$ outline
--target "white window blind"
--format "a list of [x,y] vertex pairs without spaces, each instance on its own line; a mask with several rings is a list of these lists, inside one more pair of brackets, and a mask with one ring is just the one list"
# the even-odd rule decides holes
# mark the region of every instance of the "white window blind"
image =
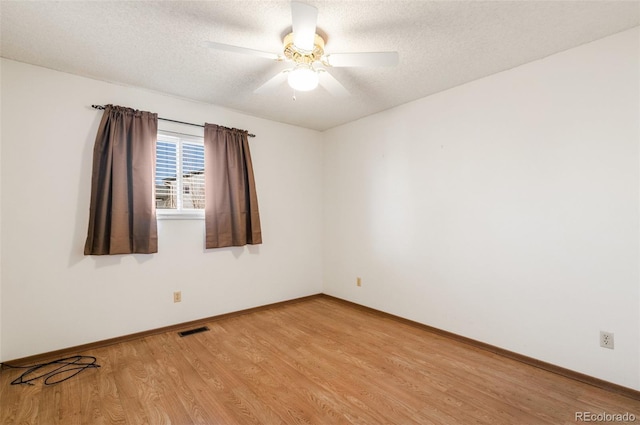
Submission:
[[159,131],[156,150],[156,206],[159,218],[167,218],[204,217],[204,148],[202,138],[163,133]]

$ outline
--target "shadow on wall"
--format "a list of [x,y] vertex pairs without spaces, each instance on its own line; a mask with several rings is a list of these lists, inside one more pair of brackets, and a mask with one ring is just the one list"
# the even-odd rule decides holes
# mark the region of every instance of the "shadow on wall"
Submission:
[[[243,255],[245,251],[252,255],[260,255],[260,245],[247,245],[245,246],[239,246],[227,247],[211,249],[203,249],[203,253],[208,254],[217,254],[223,252],[230,252],[237,260]],[[203,233],[203,247],[204,245],[204,231]]]
[[79,160],[81,164],[81,170],[78,182],[78,194],[75,214],[74,219],[75,226],[69,259],[68,266],[72,267],[79,263],[85,258],[84,253],[84,245],[86,240],[88,227],[90,199],[93,151],[96,136],[102,116],[89,106],[85,107],[94,116],[91,125],[88,129],[82,151]]

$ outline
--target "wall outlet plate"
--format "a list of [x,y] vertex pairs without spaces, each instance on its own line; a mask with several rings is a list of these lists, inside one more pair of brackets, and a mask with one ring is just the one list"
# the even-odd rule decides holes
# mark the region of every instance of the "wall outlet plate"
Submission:
[[177,291],[173,293],[173,301],[174,303],[178,303],[181,302],[181,291]]
[[613,349],[614,349],[614,334],[609,332],[600,331],[600,346],[604,348]]

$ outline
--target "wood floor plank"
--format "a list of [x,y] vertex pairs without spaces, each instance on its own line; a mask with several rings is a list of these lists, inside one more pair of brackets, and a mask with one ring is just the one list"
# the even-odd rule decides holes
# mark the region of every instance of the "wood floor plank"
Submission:
[[0,424],[56,425],[85,424],[149,425],[218,424],[230,425],[349,424],[428,424],[537,425],[576,424],[576,412],[631,414],[640,422],[640,401],[561,376],[389,317],[353,307],[328,297],[319,297],[210,322],[207,331],[182,338],[173,332],[149,336],[81,353],[97,357],[101,368],[87,370],[58,385],[11,386],[10,381],[20,374],[20,370],[3,370],[0,376]]
[[36,424],[38,416],[42,388],[38,386],[21,385],[19,386],[10,386],[10,382],[23,371],[16,369],[4,370],[0,376],[2,385],[6,386],[0,394],[0,424],[4,425],[25,424]]
[[144,369],[139,358],[135,350],[136,343],[132,342],[125,344],[118,344],[108,347],[106,356],[99,359],[99,363],[108,362],[112,373],[112,378],[115,384],[124,416],[125,424],[130,425],[136,424],[147,425],[151,424],[143,406],[143,400],[139,391],[135,386],[137,381],[141,380],[144,381]]
[[194,424],[229,423],[235,423],[238,419],[235,415],[230,415],[222,402],[220,396],[226,389],[224,383],[212,376],[207,369],[202,367],[202,363],[189,347],[184,344],[184,340],[173,334],[166,334],[153,339],[157,347],[154,353],[156,360],[162,367],[167,369],[173,380],[176,390],[182,395],[181,399],[185,408],[190,414]]
[[[99,415],[105,424],[116,425],[126,425],[126,417],[125,413],[115,379],[111,361],[103,361],[101,365],[100,373],[92,374],[97,386],[97,400],[94,400],[94,409],[99,409]],[[109,348],[103,348],[96,351],[95,355],[99,358],[108,359]]]

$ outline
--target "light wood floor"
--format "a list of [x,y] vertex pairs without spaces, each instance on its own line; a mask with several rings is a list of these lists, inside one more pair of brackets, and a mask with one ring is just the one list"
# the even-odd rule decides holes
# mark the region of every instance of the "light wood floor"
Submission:
[[391,318],[365,311],[327,297],[319,297],[209,323],[210,331],[181,338],[174,332],[157,335],[93,350],[84,354],[97,357],[100,368],[87,370],[58,385],[10,386],[10,381],[21,374],[19,370],[4,370],[0,375],[0,424],[14,424],[68,425],[75,424],[181,425],[284,424],[408,424],[575,424],[576,412],[620,414],[631,412],[640,424],[640,402],[502,357]]

